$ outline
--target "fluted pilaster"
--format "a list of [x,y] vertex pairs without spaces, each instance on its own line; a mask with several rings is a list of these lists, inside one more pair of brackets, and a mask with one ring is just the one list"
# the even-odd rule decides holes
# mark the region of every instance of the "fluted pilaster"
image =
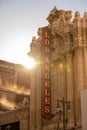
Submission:
[[71,113],[68,113],[69,122],[71,122],[68,124],[73,126],[74,120],[74,103],[73,105],[74,101],[74,97],[73,86],[74,86],[73,81],[73,64],[72,57],[72,53],[67,53],[66,55],[67,61],[66,65],[67,64],[66,74],[67,82],[67,101],[70,101],[71,111]]
[[81,121],[81,112],[80,107],[81,109],[80,98],[80,91],[84,88],[83,81],[83,65],[82,54],[82,50],[79,48],[77,48],[74,53],[74,87],[75,101],[75,118],[76,124],[80,123]]
[[41,111],[42,107],[41,106],[41,95],[42,97],[41,93],[42,83],[42,79],[41,81],[42,77],[41,79],[42,75],[41,73],[42,71],[41,66],[37,66],[36,77],[36,130],[41,130],[42,124],[42,119],[41,114],[42,116]]
[[31,84],[30,87],[31,85],[30,96],[30,130],[35,130],[36,128],[36,70],[35,69],[31,70],[31,82],[30,80]]

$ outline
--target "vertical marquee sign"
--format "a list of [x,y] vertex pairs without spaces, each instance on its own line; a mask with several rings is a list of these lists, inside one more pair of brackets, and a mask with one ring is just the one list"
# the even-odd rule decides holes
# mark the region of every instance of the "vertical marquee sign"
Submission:
[[49,28],[48,27],[44,27],[43,29],[42,27],[42,36],[43,50],[43,97],[42,102],[43,100],[42,104],[43,108],[42,109],[42,114],[45,118],[49,118],[51,113],[51,84],[50,69],[50,33],[51,35]]

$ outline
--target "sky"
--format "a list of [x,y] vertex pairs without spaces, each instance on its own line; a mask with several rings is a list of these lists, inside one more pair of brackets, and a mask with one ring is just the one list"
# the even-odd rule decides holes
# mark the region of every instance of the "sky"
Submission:
[[73,14],[73,17],[76,11],[79,11],[81,15],[81,18],[84,14],[84,12],[87,12],[87,1],[85,0],[0,0],[0,60],[3,60],[8,61],[13,63],[22,64],[26,64],[30,62],[29,58],[27,54],[29,52],[30,48],[30,44],[33,36],[38,36],[37,33],[39,27],[47,26],[48,24],[47,18],[50,12],[55,6],[60,10],[60,9],[67,10],[72,10]]

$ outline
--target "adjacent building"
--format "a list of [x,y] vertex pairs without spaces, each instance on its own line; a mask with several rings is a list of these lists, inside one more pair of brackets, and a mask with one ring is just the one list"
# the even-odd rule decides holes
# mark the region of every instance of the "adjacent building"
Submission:
[[23,129],[29,130],[29,119],[30,113],[29,115],[30,107],[29,109],[30,95],[30,81],[29,70],[24,67],[24,66],[17,64],[12,63],[5,61],[0,60],[0,130],[4,130],[8,129],[9,130],[25,130]]

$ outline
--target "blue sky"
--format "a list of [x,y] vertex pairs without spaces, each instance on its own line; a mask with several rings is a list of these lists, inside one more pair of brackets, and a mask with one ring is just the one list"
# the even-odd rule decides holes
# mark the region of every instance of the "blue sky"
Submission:
[[24,62],[28,62],[27,52],[29,51],[29,45],[31,41],[33,36],[36,36],[37,38],[37,31],[39,27],[42,27],[48,25],[48,21],[46,19],[52,9],[53,9],[56,5],[57,9],[72,10],[74,16],[74,13],[77,11],[81,12],[80,13],[82,17],[85,11],[86,13],[87,11],[87,1],[85,0],[0,0],[0,59],[3,60],[9,61],[11,62],[23,64]]

